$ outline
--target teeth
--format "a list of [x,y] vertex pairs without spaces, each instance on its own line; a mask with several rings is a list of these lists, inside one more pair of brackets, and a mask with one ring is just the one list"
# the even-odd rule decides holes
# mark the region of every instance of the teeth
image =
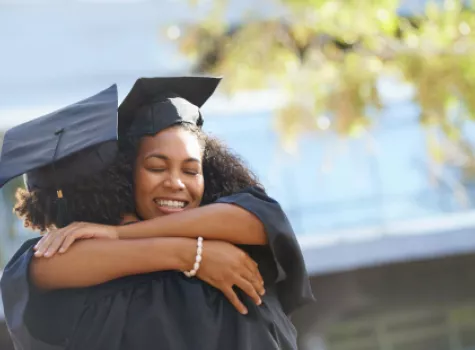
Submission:
[[186,203],[182,201],[166,200],[156,200],[155,202],[160,206],[164,207],[177,208],[182,208],[184,207]]

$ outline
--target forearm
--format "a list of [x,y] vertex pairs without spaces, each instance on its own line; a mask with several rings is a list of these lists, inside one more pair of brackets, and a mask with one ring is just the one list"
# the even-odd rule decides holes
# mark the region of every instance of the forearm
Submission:
[[235,244],[262,245],[267,244],[267,237],[262,223],[258,218],[246,210],[231,204],[224,204],[221,203],[208,205],[174,214],[139,222],[139,223],[128,225],[118,227],[119,238],[123,239],[134,238],[167,237],[182,237],[195,238],[201,236],[206,239],[226,241]]
[[31,279],[38,288],[47,290],[54,289],[88,287],[109,281],[117,278],[136,274],[167,270],[186,270],[192,268],[196,246],[196,240],[184,238],[155,238],[138,240],[111,240],[105,239],[83,240],[76,243],[64,254],[58,254],[50,258],[33,258],[30,268]]

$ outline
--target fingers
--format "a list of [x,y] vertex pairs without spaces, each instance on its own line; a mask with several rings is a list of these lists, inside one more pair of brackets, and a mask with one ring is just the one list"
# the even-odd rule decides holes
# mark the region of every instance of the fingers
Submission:
[[263,296],[265,293],[264,285],[262,283],[260,278],[254,273],[247,269],[241,273],[241,277],[251,284],[254,290],[258,295]]
[[53,233],[54,232],[49,232],[43,236],[39,242],[35,245],[34,250],[36,251],[35,254],[36,257],[42,257],[46,251],[49,247],[51,243],[54,239],[55,237]]
[[247,308],[244,305],[240,300],[232,288],[233,287],[228,287],[224,289],[222,289],[222,291],[226,297],[230,302],[237,310],[239,312],[245,316],[248,312]]
[[76,234],[74,233],[70,233],[72,234],[67,235],[63,241],[61,246],[59,250],[60,253],[65,253],[69,248],[78,238]]
[[249,257],[247,258],[244,264],[247,269],[249,273],[250,274],[248,274],[242,276],[244,277],[253,284],[256,290],[261,296],[265,294],[264,283],[264,281],[258,267],[257,263]]
[[71,236],[72,236],[72,234],[68,234],[64,231],[61,232],[60,231],[52,241],[50,245],[46,251],[44,256],[47,258],[51,257],[55,254],[56,254],[59,249],[62,245],[65,239],[66,239]]
[[253,284],[244,278],[240,276],[235,283],[235,285],[241,289],[243,291],[252,299],[253,299],[256,304],[257,305],[261,305],[262,301],[258,293]]
[[63,242],[78,226],[78,224],[72,224],[64,228],[48,232],[37,244],[34,248],[36,257],[50,257],[54,255],[58,250],[63,243]]

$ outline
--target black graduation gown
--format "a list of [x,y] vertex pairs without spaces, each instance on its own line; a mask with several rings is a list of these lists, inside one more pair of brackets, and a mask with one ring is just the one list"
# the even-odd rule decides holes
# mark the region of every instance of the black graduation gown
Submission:
[[301,252],[291,227],[279,204],[258,188],[252,187],[231,196],[221,198],[217,202],[235,204],[255,214],[263,223],[269,238],[269,246],[242,246],[258,263],[265,282],[266,293],[261,306],[256,306],[250,298],[238,291],[249,312],[247,316],[239,314],[220,291],[195,278],[188,278],[180,272],[166,271],[125,277],[89,288],[61,290],[43,293],[35,289],[28,276],[29,265],[33,256],[32,248],[39,238],[27,241],[14,256],[5,268],[1,283],[1,288],[7,324],[17,350],[77,350],[129,350],[154,349],[187,350],[238,350],[297,349],[295,329],[287,315],[297,308],[313,299]]

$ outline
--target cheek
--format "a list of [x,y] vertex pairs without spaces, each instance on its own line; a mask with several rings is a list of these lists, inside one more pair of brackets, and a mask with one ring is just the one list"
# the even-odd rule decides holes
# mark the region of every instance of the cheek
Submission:
[[194,198],[195,198],[201,202],[204,192],[204,180],[203,176],[200,176],[196,178],[196,181],[195,181],[189,186],[189,190],[192,194]]
[[134,181],[136,197],[138,197],[148,192],[152,186],[153,182],[153,177],[143,168],[137,168],[134,175]]

